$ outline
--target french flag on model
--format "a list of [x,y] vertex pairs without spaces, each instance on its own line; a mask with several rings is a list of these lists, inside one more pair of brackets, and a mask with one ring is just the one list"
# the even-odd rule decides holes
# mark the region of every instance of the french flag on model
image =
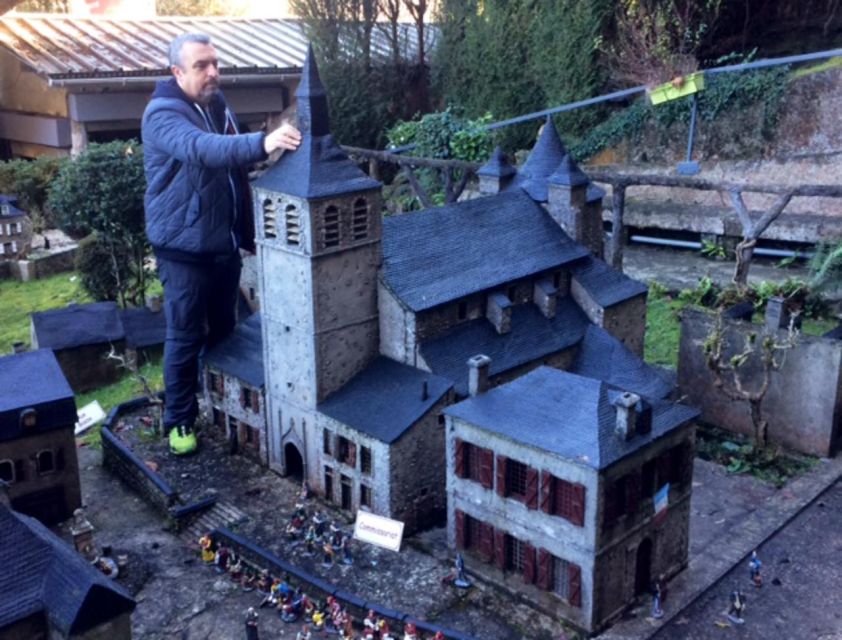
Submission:
[[666,518],[667,513],[669,489],[670,485],[671,484],[667,483],[657,491],[653,502],[655,515],[654,522],[658,527],[663,523]]

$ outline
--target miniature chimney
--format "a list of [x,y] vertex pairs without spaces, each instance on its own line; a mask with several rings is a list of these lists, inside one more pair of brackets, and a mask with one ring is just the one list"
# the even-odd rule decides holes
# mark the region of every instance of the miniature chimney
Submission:
[[94,528],[87,518],[82,508],[77,508],[73,514],[73,521],[70,527],[70,532],[73,538],[75,548],[82,556],[91,561],[98,555],[96,549],[93,539],[93,534]]
[[556,313],[557,301],[557,290],[549,279],[544,278],[535,282],[533,289],[533,301],[539,309],[544,317],[548,319],[553,319]]
[[511,320],[512,302],[504,293],[495,293],[488,296],[486,312],[486,317],[494,326],[498,334],[504,334],[511,331]]
[[17,341],[12,344],[13,352],[14,354],[18,354],[23,353],[27,351],[26,343],[21,341]]
[[613,402],[616,408],[616,420],[615,433],[624,440],[629,440],[635,435],[636,431],[637,415],[636,406],[640,399],[639,395],[629,392],[624,392],[617,398]]
[[487,355],[478,354],[468,359],[467,363],[469,368],[469,395],[472,397],[485,392],[489,386],[489,371],[491,360]]
[[[792,316],[786,306],[785,298],[776,296],[769,299],[767,303],[765,318],[765,325],[768,330],[775,332],[781,329],[788,329]],[[796,316],[795,328],[800,328],[800,316]]]
[[422,401],[426,401],[429,397],[428,385],[428,381],[424,380],[422,383],[421,398]]
[[498,145],[495,149],[487,163],[480,168],[477,172],[480,193],[484,195],[491,195],[496,194],[504,190],[511,182],[517,171],[508,161],[501,148]]

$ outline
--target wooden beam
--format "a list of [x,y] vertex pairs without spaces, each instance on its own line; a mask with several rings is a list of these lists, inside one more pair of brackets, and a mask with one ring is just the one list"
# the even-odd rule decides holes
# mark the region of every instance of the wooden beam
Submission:
[[70,120],[64,118],[57,118],[44,116],[24,114],[7,111],[0,111],[0,138],[12,141],[61,148],[70,148],[71,142]]

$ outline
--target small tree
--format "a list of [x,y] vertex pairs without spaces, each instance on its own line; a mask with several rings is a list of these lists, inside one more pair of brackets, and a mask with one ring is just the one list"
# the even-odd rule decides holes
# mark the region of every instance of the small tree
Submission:
[[59,172],[50,188],[48,204],[56,213],[63,228],[73,229],[86,233],[96,232],[99,240],[104,246],[108,264],[116,285],[116,297],[122,305],[143,303],[149,274],[146,264],[150,249],[145,234],[143,199],[145,188],[142,149],[136,142],[117,141],[104,144],[92,144],[72,162],[66,163]]
[[768,332],[759,333],[752,331],[746,335],[742,350],[736,351],[736,345],[730,344],[720,308],[717,313],[712,330],[702,345],[707,365],[714,377],[714,386],[731,399],[748,403],[753,430],[754,450],[755,457],[767,453],[767,422],[764,417],[762,405],[770,386],[773,374],[783,368],[787,353],[797,344],[798,332],[795,326],[795,316],[791,317],[786,337],[780,341],[778,336]]

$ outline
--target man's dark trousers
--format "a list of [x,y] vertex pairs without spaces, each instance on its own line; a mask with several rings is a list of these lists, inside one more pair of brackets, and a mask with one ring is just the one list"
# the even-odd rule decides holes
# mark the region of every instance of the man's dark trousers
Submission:
[[164,288],[164,306],[167,324],[163,369],[165,388],[164,426],[166,430],[182,425],[192,427],[198,414],[197,392],[200,354],[230,334],[235,325],[241,263],[239,254],[235,253],[228,256],[202,262],[180,261],[158,258],[159,276]]

